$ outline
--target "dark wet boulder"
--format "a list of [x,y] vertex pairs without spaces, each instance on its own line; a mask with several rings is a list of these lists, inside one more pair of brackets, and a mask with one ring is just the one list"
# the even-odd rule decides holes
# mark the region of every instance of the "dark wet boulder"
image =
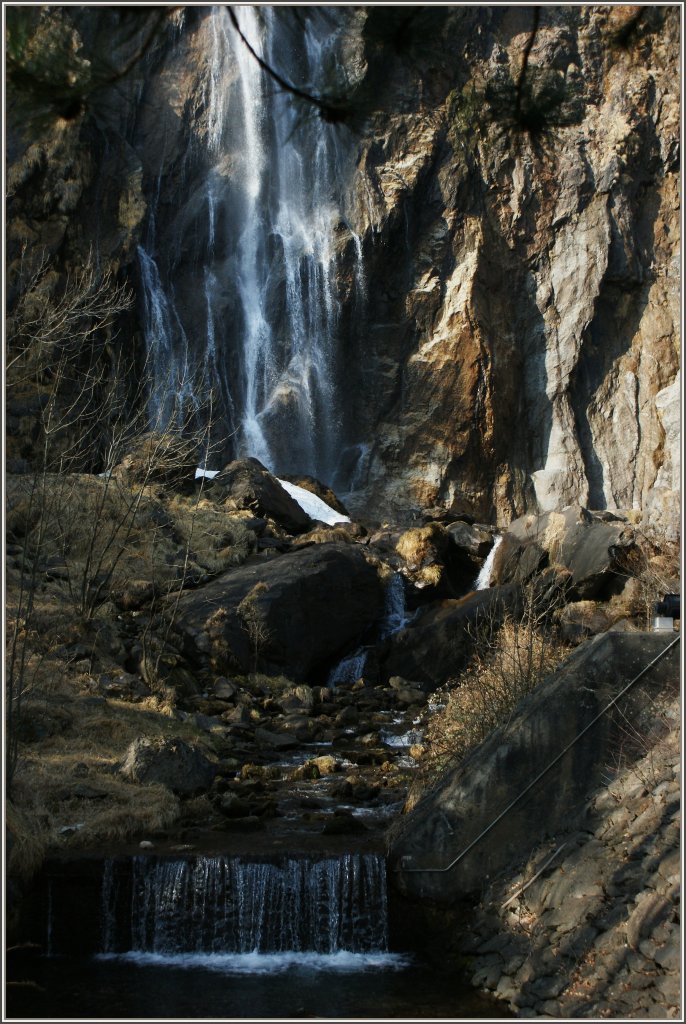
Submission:
[[446,525],[446,530],[453,545],[474,559],[482,560],[486,558],[494,542],[493,533],[485,527],[459,521]]
[[346,544],[327,544],[296,550],[260,564],[246,565],[225,574],[199,589],[181,596],[175,625],[185,637],[187,653],[191,660],[203,662],[217,674],[258,671],[276,675],[282,674],[295,681],[322,681],[312,675],[325,671],[335,659],[351,648],[382,612],[384,597],[383,586],[374,567],[367,561],[359,548]]
[[450,559],[455,571],[463,578],[474,580],[494,544],[494,535],[485,527],[459,521],[446,525],[446,532],[450,541]]
[[208,495],[215,501],[224,503],[227,507],[237,510],[249,510],[259,517],[267,517],[277,521],[282,527],[290,532],[299,533],[311,528],[311,519],[307,514],[282,486],[277,479],[256,459],[248,458],[234,461],[225,466],[208,486]]
[[142,737],[130,744],[119,772],[130,781],[146,784],[156,783],[166,786],[174,792],[181,795],[188,795],[204,791],[211,786],[215,773],[215,766],[199,748],[190,745],[180,738],[173,739]]
[[498,583],[525,582],[550,565],[562,566],[571,573],[569,599],[584,600],[604,596],[604,592],[621,582],[624,574],[623,563],[635,542],[633,531],[626,521],[617,516],[608,519],[607,514],[595,514],[579,506],[571,506],[560,512],[550,512],[539,516],[527,515],[511,523],[504,535],[494,561],[492,580]]
[[379,656],[380,675],[384,682],[397,675],[420,683],[427,693],[460,673],[465,666],[474,646],[473,631],[480,617],[498,618],[507,609],[515,609],[518,602],[519,589],[515,584],[474,592],[461,599],[436,602],[426,608],[407,626],[389,638]]

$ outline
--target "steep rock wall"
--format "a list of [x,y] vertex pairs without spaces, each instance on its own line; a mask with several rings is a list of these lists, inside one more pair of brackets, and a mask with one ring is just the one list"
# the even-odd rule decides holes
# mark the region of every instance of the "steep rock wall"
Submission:
[[[553,510],[577,502],[593,508],[642,509],[646,523],[662,534],[677,535],[679,519],[679,19],[676,7],[543,7],[534,31],[532,8],[443,8],[400,24],[391,41],[378,30],[387,8],[351,13],[350,37],[343,48],[352,78],[368,88],[360,118],[339,131],[359,151],[355,176],[349,183],[346,218],[338,227],[340,316],[337,361],[343,452],[335,487],[353,490],[352,507],[401,518],[433,504],[503,524],[528,509]],[[190,349],[207,345],[205,298],[198,284],[197,236],[207,229],[207,144],[215,104],[209,7],[178,14],[127,76],[97,93],[89,112],[44,134],[8,139],[8,254],[11,273],[26,241],[33,252],[46,251],[62,274],[93,251],[141,290],[136,250],[155,228],[177,295],[188,307]],[[141,300],[117,343],[141,349],[144,311]],[[97,31],[116,33],[118,14],[110,10]],[[235,368],[231,355],[223,370],[227,395]],[[228,151],[219,173],[231,178],[233,155]],[[363,253],[364,303],[360,297],[358,251]],[[228,299],[222,317],[235,316]]]
[[[678,488],[670,414],[678,387],[679,253],[678,99],[675,68],[679,36],[675,9],[545,8],[534,34],[530,7],[454,11],[443,28],[445,49],[453,49],[452,80],[426,77],[423,91],[405,64],[392,70],[388,89],[402,94],[406,109],[378,116],[362,148],[354,218],[364,237],[369,282],[368,322],[357,360],[366,370],[356,417],[372,443],[367,494],[378,507],[440,504],[504,521],[528,507],[551,510],[578,500],[594,508],[650,508],[653,524],[674,530],[674,493]],[[543,131],[520,131],[514,118],[516,98],[498,99],[497,82],[516,83],[529,45],[526,78],[534,95],[530,120],[538,113],[535,90],[552,81],[562,99],[549,110]]]

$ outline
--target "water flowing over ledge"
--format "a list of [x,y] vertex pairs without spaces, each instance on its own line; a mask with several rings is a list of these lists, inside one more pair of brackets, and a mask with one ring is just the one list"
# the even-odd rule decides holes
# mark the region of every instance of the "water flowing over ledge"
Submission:
[[320,961],[309,953],[328,958],[334,955],[333,966],[349,970],[351,954],[382,955],[388,954],[388,915],[385,859],[377,854],[351,854],[319,860],[289,857],[275,863],[250,861],[224,856],[170,859],[145,856],[105,862],[102,886],[102,953],[126,956],[145,963],[145,956],[172,958],[175,963],[225,970],[254,970],[256,955],[286,954],[273,962],[285,968],[299,959],[316,966]]

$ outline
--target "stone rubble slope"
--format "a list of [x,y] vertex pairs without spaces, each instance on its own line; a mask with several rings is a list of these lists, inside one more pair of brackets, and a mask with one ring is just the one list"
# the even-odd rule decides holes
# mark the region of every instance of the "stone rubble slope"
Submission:
[[608,786],[597,790],[587,806],[582,829],[568,835],[559,834],[539,847],[519,874],[495,881],[484,895],[470,923],[470,931],[461,949],[470,961],[472,984],[503,999],[519,1017],[559,1018],[678,1019],[680,1012],[680,711],[677,700],[663,703],[658,721],[663,734],[638,762],[618,773]]

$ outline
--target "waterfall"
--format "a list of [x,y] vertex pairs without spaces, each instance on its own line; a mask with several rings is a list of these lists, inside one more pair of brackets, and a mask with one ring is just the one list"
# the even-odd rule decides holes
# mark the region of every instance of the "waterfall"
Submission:
[[197,856],[188,860],[139,856],[130,861],[108,861],[105,867],[102,888],[102,942],[104,955],[131,953],[156,955],[313,953],[328,955],[343,953],[387,953],[388,945],[386,870],[384,857],[374,854],[350,854],[316,861],[303,858],[286,858],[281,863],[249,862],[230,856]]
[[[404,578],[398,573],[394,573],[386,583],[384,610],[381,620],[376,628],[377,638],[380,642],[401,629],[410,621],[411,616],[407,616]],[[352,684],[364,675],[369,647],[360,647],[351,654],[344,657],[331,671],[327,680],[328,687]]]
[[403,628],[410,620],[410,616],[407,615],[404,578],[398,573],[394,573],[390,578],[386,588],[384,614],[379,630],[379,639],[384,639]]
[[[188,181],[189,201],[163,228],[160,202],[153,201],[146,244],[139,252],[146,343],[152,375],[151,413],[164,424],[179,405],[201,410],[212,393],[212,405],[223,420],[223,437],[231,436],[232,455],[256,457],[274,473],[308,473],[327,480],[332,477],[341,447],[341,409],[336,384],[337,331],[339,320],[337,233],[345,223],[341,211],[350,155],[341,131],[279,89],[255,59],[255,53],[287,79],[317,94],[332,86],[327,77],[337,68],[338,32],[332,30],[333,9],[317,9],[296,19],[289,8],[236,6],[233,10],[246,42],[239,37],[224,6],[211,8],[200,30],[207,54],[202,131],[195,129],[187,163],[197,171]],[[365,286],[360,239],[349,233],[355,290],[363,297]],[[167,183],[163,162],[157,194],[169,194],[172,178]]]
[[366,648],[359,648],[350,655],[343,658],[331,671],[328,677],[326,686],[330,687],[352,684],[362,677],[364,673],[368,652]]
[[474,583],[474,590],[487,589],[490,585],[491,576],[496,554],[502,540],[502,534],[496,538],[492,547]]

